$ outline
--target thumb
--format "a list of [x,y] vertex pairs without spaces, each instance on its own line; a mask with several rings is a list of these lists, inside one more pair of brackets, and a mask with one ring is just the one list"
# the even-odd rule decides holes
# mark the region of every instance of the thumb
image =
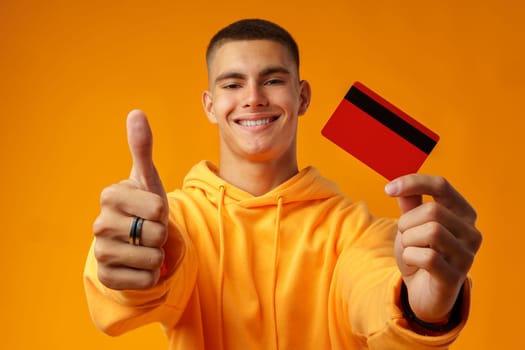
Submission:
[[153,163],[152,156],[152,151],[153,139],[152,132],[145,114],[139,110],[133,110],[128,114],[127,121],[127,135],[129,148],[132,156],[133,164],[130,176],[130,180],[134,181],[137,185],[143,189],[157,194],[165,198],[165,192],[160,178]]
[[411,196],[401,197],[397,197],[398,206],[399,206],[402,213],[403,214],[417,207],[422,204],[422,196],[420,195],[413,195]]
[[422,204],[423,200],[422,195],[402,195],[399,181],[394,180],[385,186],[385,191],[389,196],[396,197],[399,206],[402,214],[403,214],[417,207]]

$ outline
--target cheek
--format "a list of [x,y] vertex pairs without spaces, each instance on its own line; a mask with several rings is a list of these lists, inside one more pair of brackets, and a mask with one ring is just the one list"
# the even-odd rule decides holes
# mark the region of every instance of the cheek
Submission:
[[274,95],[274,103],[281,106],[281,108],[286,109],[287,112],[295,114],[299,111],[301,100],[300,96],[296,90],[289,87],[286,87],[281,90],[277,91]]
[[298,113],[300,105],[300,101],[297,99],[291,98],[287,98],[289,99],[284,99],[280,102],[281,106],[285,106],[286,109],[289,114],[291,114],[295,115]]
[[222,119],[223,118],[231,111],[235,108],[235,99],[229,96],[218,96],[214,101],[213,109],[217,117]]

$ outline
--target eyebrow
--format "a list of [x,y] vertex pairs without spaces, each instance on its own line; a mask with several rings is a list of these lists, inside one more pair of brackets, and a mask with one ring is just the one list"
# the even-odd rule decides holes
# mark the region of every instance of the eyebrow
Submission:
[[[262,70],[259,74],[260,77],[268,76],[269,75],[278,73],[281,74],[290,75],[290,71],[287,69],[283,67],[279,66],[271,66]],[[217,83],[224,80],[231,79],[245,79],[246,75],[245,74],[233,71],[229,71],[231,72],[226,72],[216,77],[215,82],[216,83]]]

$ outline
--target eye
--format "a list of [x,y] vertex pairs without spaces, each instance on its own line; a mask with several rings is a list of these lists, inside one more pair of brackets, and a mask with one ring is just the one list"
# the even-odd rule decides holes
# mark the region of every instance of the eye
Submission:
[[270,79],[266,81],[265,80],[265,85],[275,85],[282,84],[285,82],[282,80],[277,78],[274,78]]
[[230,83],[223,85],[222,88],[225,89],[236,89],[241,87],[241,85],[236,83]]

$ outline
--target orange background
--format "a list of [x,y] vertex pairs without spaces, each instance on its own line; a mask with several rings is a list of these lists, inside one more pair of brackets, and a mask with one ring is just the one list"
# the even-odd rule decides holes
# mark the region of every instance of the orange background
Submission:
[[298,143],[300,166],[315,164],[323,174],[336,180],[350,197],[368,201],[373,212],[390,217],[399,214],[395,201],[382,194],[385,180],[319,135],[322,127],[353,81],[360,80],[441,135],[441,140],[421,172],[443,174],[475,205],[479,215],[479,227],[484,234],[484,242],[473,269],[474,284],[471,320],[452,349],[516,349],[525,347],[522,328],[525,305],[522,288],[524,233],[516,219],[523,214],[523,133],[525,124],[522,103],[525,94],[524,7],[519,1],[318,1],[314,2],[273,0],[258,2],[236,1],[57,1],[1,0],[0,5],[0,95],[3,131],[0,140],[1,171],[0,266],[1,284],[0,339],[2,349],[142,349],[166,349],[166,343],[157,324],[112,339],[94,328],[87,312],[82,285],[83,262],[92,237],[91,224],[98,212],[98,195],[103,187],[128,176],[131,162],[126,143],[125,116],[131,108],[141,108],[149,114],[155,137],[154,158],[167,188],[178,187],[190,166],[204,158],[217,161],[217,129],[209,124],[200,106],[200,92],[207,87],[203,54],[208,40],[221,26],[243,17],[262,17],[282,23],[296,37],[302,51],[302,77],[309,80],[314,88],[310,111],[301,119]]

